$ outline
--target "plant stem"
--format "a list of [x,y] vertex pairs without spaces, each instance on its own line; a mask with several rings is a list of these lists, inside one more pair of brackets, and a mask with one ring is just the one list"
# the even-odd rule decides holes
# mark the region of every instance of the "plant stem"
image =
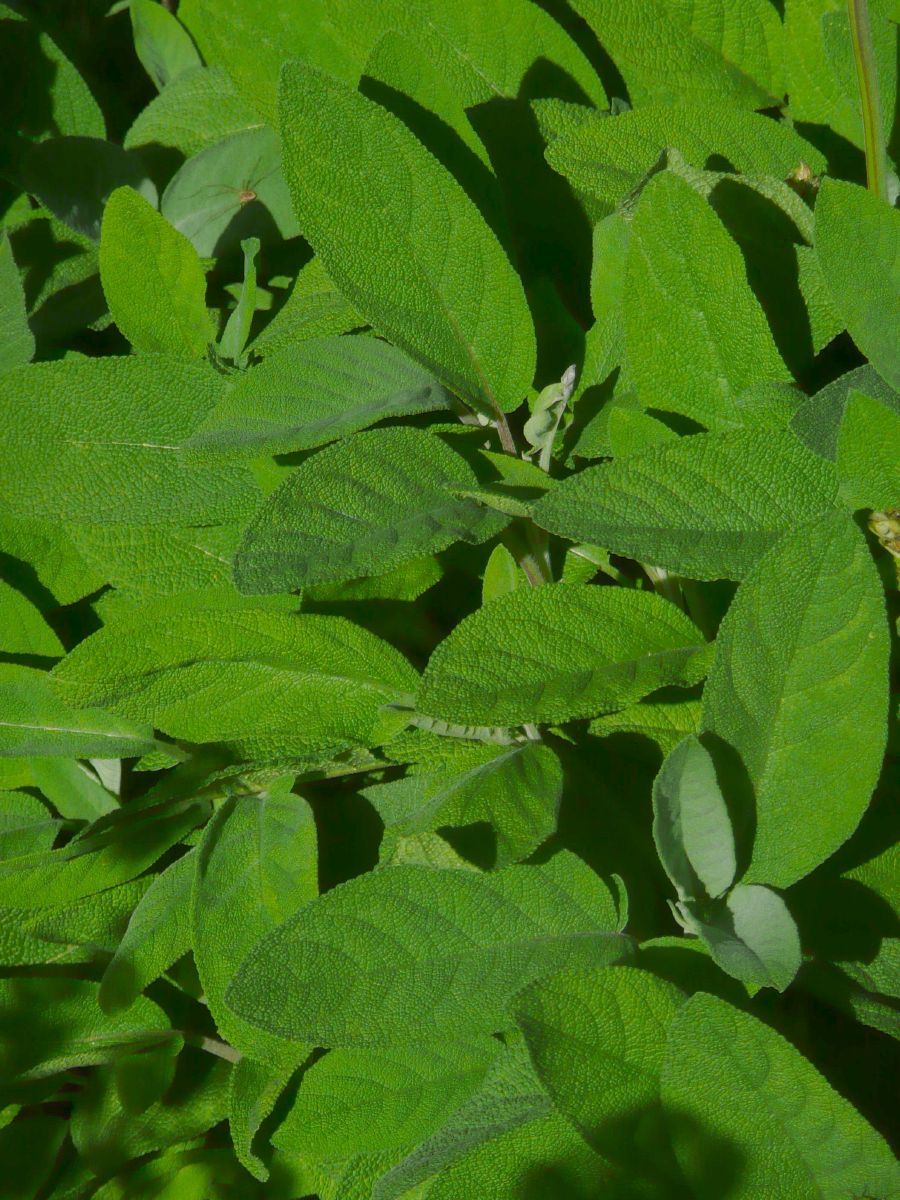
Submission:
[[848,0],[848,11],[861,100],[868,189],[881,198],[887,200],[886,156],[870,19],[867,0]]
[[504,452],[518,458],[518,451],[507,420],[505,414],[498,410],[497,410],[496,426],[502,447]]

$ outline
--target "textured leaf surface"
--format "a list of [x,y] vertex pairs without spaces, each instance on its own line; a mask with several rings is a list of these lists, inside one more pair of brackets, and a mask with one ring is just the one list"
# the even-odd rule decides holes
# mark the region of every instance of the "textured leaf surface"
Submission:
[[631,230],[624,305],[627,358],[643,405],[684,414],[709,428],[740,424],[734,398],[756,380],[789,378],[760,304],[749,286],[742,254],[702,195],[669,171],[655,176],[643,191]]
[[149,727],[118,718],[93,706],[70,705],[52,690],[49,676],[41,671],[18,665],[0,663],[0,755],[29,757],[43,755],[110,758],[137,755],[150,751],[155,744]]
[[496,866],[503,866],[526,857],[554,832],[563,784],[563,771],[554,751],[537,743],[500,747],[435,737],[424,733],[412,751],[419,756],[413,773],[403,780],[379,785],[364,792],[390,830],[404,836],[451,827],[461,827],[489,821],[497,841]]
[[843,495],[854,508],[860,507],[881,510],[897,507],[900,494],[900,412],[858,392],[851,392],[838,436],[837,465]]
[[241,374],[189,441],[191,446],[220,453],[247,456],[285,453],[315,447],[346,436],[381,420],[448,408],[449,398],[436,379],[391,345],[371,337],[334,337],[304,340],[267,356],[260,366]]
[[[418,359],[454,391],[478,408],[514,410],[532,383],[535,361],[534,333],[523,290],[498,242],[461,188],[396,118],[335,80],[296,62],[283,71],[280,110],[286,172],[300,226],[331,276],[350,302],[378,329]],[[315,173],[305,169],[311,158],[318,164]]]
[[405,427],[366,432],[326,449],[300,466],[269,498],[249,526],[234,559],[234,581],[244,594],[282,592],[307,585],[384,573],[409,560],[444,549],[457,540],[478,543],[494,535],[506,523],[484,507],[453,495],[451,487],[477,484],[473,470],[450,447],[432,434]]
[[615,932],[618,921],[612,897],[598,877],[573,856],[563,852],[543,867],[510,867],[492,874],[399,865],[359,877],[324,894],[264,940],[241,968],[228,993],[228,1003],[245,1018],[282,1035],[330,1046],[376,1045],[398,1039],[419,1041],[491,1032],[508,1027],[507,1005],[520,987],[565,964],[604,964],[626,954],[628,940]]
[[298,273],[285,303],[254,341],[254,349],[268,355],[282,351],[304,340],[347,333],[366,325],[366,321],[356,312],[327,275],[319,259],[314,256]]
[[[691,1138],[689,1131],[681,1135],[673,1121],[673,1142],[683,1170],[701,1200],[719,1200],[725,1187],[733,1200],[753,1200],[760,1195],[775,1200],[840,1200],[851,1195],[891,1196],[897,1191],[898,1179],[894,1159],[884,1141],[787,1041],[756,1019],[711,996],[699,993],[684,1005],[671,1028],[663,1078],[664,1105],[693,1118],[708,1135]],[[729,1161],[709,1153],[715,1137],[734,1149]],[[740,1154],[740,1170],[736,1181],[730,1163]]]
[[692,167],[704,168],[712,157],[724,158],[735,171],[785,178],[802,158],[816,173],[826,166],[821,154],[796,132],[761,115],[726,104],[713,106],[695,102],[667,104],[653,103],[620,114],[614,119],[593,115],[586,117],[575,128],[553,141],[547,151],[547,161],[577,187],[611,206],[616,205],[635,187],[668,147],[675,147]]
[[709,753],[697,738],[690,736],[682,741],[667,757],[655,781],[653,792],[654,814],[653,834],[658,853],[670,879],[682,896],[720,895],[732,884],[736,870],[735,849],[730,817],[716,777],[715,765]]
[[111,194],[104,211],[100,248],[100,271],[104,294],[117,326],[137,350],[168,354],[181,359],[195,359],[205,354],[214,332],[205,304],[206,281],[196,249],[141,196],[131,188],[119,188]]
[[897,351],[896,333],[900,323],[900,213],[862,187],[841,181],[826,180],[817,199],[815,214],[815,249],[834,304],[854,340],[884,378],[896,389],[900,390],[900,355]]
[[223,1003],[225,991],[239,964],[265,935],[318,895],[316,831],[309,803],[290,791],[290,778],[260,795],[232,799],[219,809],[203,834],[193,889],[191,915],[193,952],[206,999],[221,1036],[250,1057],[277,1067],[297,1066],[308,1053],[304,1048],[266,1035],[248,1025]]
[[141,147],[153,144],[178,149],[186,158],[196,154],[205,147],[234,133],[259,123],[259,117],[248,103],[239,97],[233,83],[219,65],[198,67],[186,72],[171,83],[140,112],[125,137],[125,148]]
[[0,858],[5,859],[49,849],[55,839],[60,823],[52,819],[46,805],[35,796],[24,792],[0,792]]
[[671,102],[689,95],[704,94],[711,103],[729,101],[751,109],[765,107],[779,100],[782,90],[782,27],[776,11],[764,0],[712,0],[701,5],[682,0],[579,0],[574,7],[586,18],[623,75],[633,101],[642,104],[652,100]]
[[0,500],[17,517],[120,524],[206,524],[248,516],[258,502],[259,492],[250,474],[242,467],[209,467],[193,463],[181,447],[222,393],[221,379],[208,368],[141,356],[32,364],[0,376]]
[[0,236],[0,373],[13,367],[26,364],[31,360],[34,352],[34,337],[28,325],[25,296],[7,233]]
[[0,579],[0,654],[29,655],[59,657],[64,651],[59,639],[35,607],[18,591]]
[[229,1127],[236,1156],[244,1167],[257,1179],[265,1181],[269,1174],[268,1168],[253,1148],[254,1140],[262,1124],[271,1113],[292,1073],[294,1066],[260,1062],[244,1057],[235,1064],[230,1076],[228,1108]]
[[643,1174],[636,1136],[638,1123],[648,1124],[648,1115],[656,1114],[657,1131],[654,1141],[659,1142],[660,1075],[665,1055],[667,1031],[684,997],[676,987],[648,972],[626,966],[609,969],[562,972],[526,988],[515,1003],[516,1018],[524,1033],[536,1072],[561,1112],[570,1119],[596,1150],[617,1163],[626,1163]]
[[610,463],[591,467],[559,483],[533,508],[534,519],[541,527],[575,540],[593,542],[611,550],[698,579],[741,578],[782,535],[804,521],[833,510],[837,494],[837,477],[832,467],[799,443],[791,434],[767,430],[744,430],[689,436]]
[[173,736],[195,741],[246,741],[259,753],[299,753],[324,746],[367,745],[375,734],[380,707],[414,690],[418,678],[398,651],[365,630],[337,617],[296,616],[259,609],[170,606],[160,603],[127,613],[79,645],[55,671],[55,683],[60,696],[87,698],[121,713],[139,714]]
[[123,937],[101,980],[99,1001],[105,1012],[112,1013],[128,1007],[139,993],[172,965],[179,957],[190,949],[190,900],[196,857],[190,851],[157,876],[136,907]]
[[666,755],[687,735],[698,733],[700,729],[700,701],[693,699],[685,698],[671,701],[645,701],[614,713],[599,717],[591,722],[589,728],[593,735],[603,737],[619,733],[637,734],[652,739]]
[[838,512],[783,538],[744,580],[721,628],[704,696],[704,726],[728,742],[739,754],[755,794],[756,836],[746,881],[787,887],[831,854],[853,831],[865,810],[879,773],[886,738],[888,638],[880,583],[864,539],[847,516]]

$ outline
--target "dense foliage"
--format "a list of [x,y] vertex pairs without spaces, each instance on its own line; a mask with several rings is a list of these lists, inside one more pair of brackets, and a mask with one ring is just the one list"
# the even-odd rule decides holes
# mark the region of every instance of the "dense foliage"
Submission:
[[9,1200],[693,1200],[894,1200],[900,979],[896,707],[889,682],[900,551],[896,1],[839,0],[125,0],[117,5],[8,0],[0,6],[3,83],[0,304],[0,1196]]

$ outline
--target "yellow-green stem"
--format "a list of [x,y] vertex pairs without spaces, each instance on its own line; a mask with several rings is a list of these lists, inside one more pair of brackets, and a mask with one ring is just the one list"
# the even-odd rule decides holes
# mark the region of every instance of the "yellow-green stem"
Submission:
[[883,199],[887,200],[887,170],[885,145],[881,117],[879,93],[868,5],[868,0],[848,0],[848,11],[861,100],[868,189]]

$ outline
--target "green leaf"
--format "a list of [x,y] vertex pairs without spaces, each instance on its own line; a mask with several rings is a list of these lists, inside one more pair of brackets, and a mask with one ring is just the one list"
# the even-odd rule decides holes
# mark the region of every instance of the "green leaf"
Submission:
[[33,1196],[40,1194],[54,1167],[67,1130],[66,1122],[57,1117],[38,1112],[7,1126],[0,1134],[0,1159],[4,1164],[4,1179],[0,1187],[0,1195],[5,1200],[16,1200],[16,1197]]
[[314,257],[299,270],[285,303],[256,339],[252,347],[265,355],[273,355],[286,350],[298,342],[351,332],[366,324],[331,281],[318,258]]
[[231,80],[219,65],[189,69],[173,81],[139,113],[124,139],[125,149],[147,147],[158,146],[178,150],[186,159],[232,134],[259,124],[259,118],[250,105],[239,96]]
[[[778,1034],[759,1021],[716,998],[700,993],[683,1005],[670,1030],[662,1087],[663,1102],[672,1112],[671,1126],[676,1155],[699,1200],[720,1200],[724,1193],[734,1200],[801,1200],[841,1200],[852,1195],[888,1196],[899,1186],[894,1159],[884,1141],[797,1051]],[[732,1148],[730,1154],[715,1154],[716,1143]]]
[[155,85],[161,91],[187,71],[201,66],[201,59],[189,35],[173,13],[154,0],[129,0],[128,4],[137,56]]
[[291,199],[282,173],[280,146],[277,134],[268,125],[238,131],[203,149],[181,166],[168,183],[159,203],[162,216],[191,243],[199,255],[206,257],[224,254],[239,247],[241,240],[251,236],[259,237],[264,245],[299,234],[291,208]]
[[505,522],[481,506],[452,494],[454,486],[476,485],[475,475],[464,459],[433,434],[409,428],[391,428],[359,434],[306,460],[269,498],[249,526],[234,558],[234,577],[239,590],[246,594],[281,592],[311,584],[384,573],[408,560],[439,551],[459,540],[477,544],[493,536]]
[[71,538],[86,561],[102,573],[101,578],[115,587],[137,593],[167,595],[213,589],[233,590],[231,560],[243,531],[240,525],[189,526],[118,524],[70,525]]
[[557,484],[533,509],[533,518],[541,527],[575,540],[592,542],[627,556],[697,579],[742,578],[784,533],[821,514],[824,520],[834,510],[838,480],[832,466],[805,448],[793,435],[765,429],[750,429],[688,436],[609,463],[591,467]]
[[834,305],[854,340],[876,369],[896,389],[900,389],[900,359],[896,345],[896,331],[900,322],[900,260],[900,213],[866,189],[850,183],[828,179],[824,182],[817,199],[815,213],[815,250]]
[[47,850],[51,847],[60,827],[60,822],[53,820],[44,803],[36,797],[25,792],[11,791],[1,791],[0,796],[0,860]]
[[103,290],[115,323],[137,350],[166,354],[188,360],[203,357],[215,333],[205,304],[206,280],[199,257],[189,241],[169,224],[144,198],[130,188],[117,188],[110,196],[104,211],[100,247],[100,271]]
[[[300,226],[342,293],[376,328],[415,357],[472,406],[491,412],[517,408],[531,384],[535,365],[534,332],[521,283],[472,201],[397,118],[333,79],[297,62],[283,71],[280,104],[285,170]],[[318,164],[315,173],[306,168],[312,159]]]
[[142,997],[125,1016],[111,1018],[102,1013],[97,1003],[98,984],[86,980],[58,977],[47,979],[20,977],[0,980],[0,1020],[5,1028],[16,1027],[18,1036],[3,1043],[0,1052],[0,1072],[4,1079],[36,1079],[76,1067],[83,1067],[110,1061],[128,1047],[138,1045],[153,1046],[173,1036],[166,1016],[156,1004]]
[[105,1013],[114,1013],[127,1008],[142,991],[191,948],[189,912],[196,858],[194,852],[189,852],[156,876],[134,911],[125,933],[104,973],[100,986],[99,1001]]
[[374,1046],[395,1041],[430,1041],[489,1033],[509,1027],[508,1003],[524,985],[567,964],[604,964],[626,955],[629,939],[616,932],[615,902],[598,877],[575,857],[563,851],[543,867],[509,867],[491,874],[400,865],[364,875],[333,889],[303,909],[262,942],[240,968],[226,1000],[242,1017],[272,1032],[326,1046]]
[[70,705],[55,693],[45,672],[18,665],[0,664],[0,756],[28,757],[41,755],[109,758],[135,756],[151,750],[155,744],[150,728],[116,717],[93,706]]
[[687,183],[667,170],[654,176],[643,191],[631,228],[624,306],[627,358],[643,406],[681,413],[710,428],[741,424],[734,398],[757,380],[789,378],[763,311],[749,285],[743,255],[705,199]]
[[264,454],[283,454],[316,447],[347,436],[381,420],[449,408],[449,397],[435,378],[394,347],[375,338],[335,336],[298,341],[268,355],[260,365],[242,373],[188,442],[191,447],[221,455],[254,457]]
[[691,102],[646,104],[610,119],[593,113],[547,147],[547,158],[551,166],[569,179],[574,186],[612,207],[621,203],[654,167],[665,150],[674,146],[689,164],[701,170],[712,159],[725,159],[734,171],[784,178],[803,160],[816,172],[824,170],[825,160],[818,150],[788,126],[729,104],[710,105],[695,99]]
[[261,1063],[243,1056],[234,1066],[230,1074],[228,1109],[229,1128],[234,1146],[234,1152],[241,1163],[257,1180],[264,1181],[269,1178],[269,1169],[253,1148],[253,1142],[263,1123],[272,1112],[293,1071],[291,1067],[269,1062]]
[[[0,543],[5,554],[28,565],[27,571],[31,581],[35,581],[60,604],[69,604],[98,589],[105,581],[105,576],[79,554],[67,532],[50,518],[29,519],[12,515],[4,501],[0,498]],[[9,564],[7,578],[21,588],[25,584],[23,577]],[[0,386],[0,405],[4,391]]]
[[33,781],[64,818],[92,821],[118,807],[118,800],[100,781],[95,771],[91,766],[76,759],[44,756],[31,758],[29,762]]
[[502,543],[498,543],[492,551],[485,568],[482,590],[482,604],[513,591],[524,582],[524,578],[513,555]]
[[713,761],[708,751],[696,737],[690,735],[677,745],[667,757],[655,781],[653,792],[654,814],[653,836],[660,859],[670,879],[681,897],[718,896],[732,885],[736,871],[735,845],[729,813],[720,789]]
[[[410,749],[418,756],[414,772],[402,780],[378,785],[363,792],[384,821],[387,831],[405,836],[452,827],[462,827],[488,822],[496,839],[496,866],[500,867],[527,857],[555,831],[564,777],[558,758],[550,748],[535,742],[500,747],[417,734]],[[399,748],[391,746],[390,754],[396,757]]]
[[598,737],[606,737],[617,733],[636,734],[650,739],[657,744],[665,755],[672,751],[687,734],[699,733],[701,708],[698,699],[680,698],[675,700],[647,701],[639,703],[617,712],[596,718],[589,725],[590,733]]
[[704,697],[704,727],[729,743],[739,755],[755,797],[756,829],[752,858],[745,880],[786,887],[809,872],[842,844],[858,825],[879,775],[886,738],[889,639],[879,578],[863,537],[846,514],[836,513],[802,527],[779,542],[744,580],[721,627]]
[[8,236],[5,230],[0,236],[0,373],[29,362],[34,355],[34,338],[28,323],[25,295]]
[[870,365],[866,364],[844,374],[801,403],[791,420],[791,428],[802,441],[818,455],[831,461],[836,462],[839,433],[846,406],[852,392],[858,391],[890,408],[894,412],[900,414],[900,394],[888,385]]
[[607,588],[558,584],[514,592],[495,600],[462,621],[434,651],[422,680],[417,706],[426,715],[464,724],[510,725],[525,722],[556,722],[594,715],[604,709],[622,708],[661,686],[695,680],[697,667],[696,656],[702,644],[699,632],[678,608],[654,594]]
[[256,260],[260,250],[260,238],[252,237],[241,242],[244,259],[244,274],[236,304],[229,316],[219,342],[218,353],[224,358],[239,366],[246,366],[245,348],[249,339],[257,302],[257,269]]
[[138,714],[174,737],[196,742],[227,741],[262,757],[310,754],[372,744],[378,733],[380,711],[385,704],[401,700],[416,688],[417,675],[399,652],[364,629],[341,618],[312,615],[295,616],[245,605],[197,604],[187,609],[176,602],[144,603],[82,642],[56,669],[53,680],[58,693],[77,702],[101,703],[116,712]]
[[884,510],[900,506],[900,411],[858,391],[850,390],[838,435],[837,466],[843,496],[854,509],[861,508]]
[[155,208],[157,203],[157,190],[139,156],[110,142],[95,138],[71,136],[44,140],[30,150],[23,166],[24,181],[29,192],[35,195],[47,209],[72,230],[96,242],[100,237],[104,209],[112,192],[123,185],[133,189]]
[[768,986],[782,992],[793,981],[801,964],[801,946],[797,928],[785,903],[778,894],[763,886],[737,884],[723,900],[709,907],[684,902],[678,908],[689,929],[702,938],[714,959],[724,971],[753,989]]
[[454,1040],[444,1045],[402,1045],[370,1048],[340,1048],[331,1051],[304,1074],[297,1097],[273,1140],[280,1149],[322,1162],[413,1147],[433,1133],[476,1091],[502,1048],[496,1040],[485,1037],[471,1041]]
[[623,75],[633,102],[640,105],[655,101],[669,103],[700,94],[712,106],[728,101],[752,109],[766,107],[782,101],[782,26],[775,8],[764,0],[716,0],[700,6],[675,0],[579,0],[574,7],[584,16]]
[[259,489],[243,467],[198,465],[181,446],[215,404],[223,389],[222,380],[209,367],[179,363],[161,356],[131,356],[38,363],[0,375],[0,502],[17,517],[130,525],[207,524],[246,518],[259,502]]
[[306,1057],[309,1049],[269,1036],[245,1022],[223,1003],[226,990],[240,963],[259,941],[318,895],[316,829],[309,803],[289,790],[293,780],[287,777],[259,795],[232,798],[219,808],[203,834],[193,885],[191,919],[193,954],[209,1008],[221,1036],[243,1053],[278,1069],[295,1067]]
[[[103,887],[102,871],[95,871],[103,890],[94,891],[73,900],[64,897],[63,902],[23,911],[23,919],[28,932],[43,941],[53,944],[55,960],[72,961],[72,950],[87,951],[81,956],[89,962],[99,951],[111,954],[123,936],[133,910],[148,888],[149,880],[140,877]],[[58,951],[60,946],[65,947],[65,953]],[[56,855],[58,861],[65,857]]]
[[565,971],[530,986],[516,999],[515,1016],[523,1031],[537,1074],[556,1105],[601,1155],[628,1170],[631,1177],[668,1176],[671,1192],[659,1194],[681,1195],[661,1124],[660,1083],[668,1030],[684,998],[677,988],[647,971],[621,965],[613,969]]
[[0,579],[0,655],[29,655],[59,657],[65,652],[57,636],[38,611],[19,591]]
[[200,799],[176,804],[172,808],[128,809],[118,810],[93,826],[88,834],[72,841],[60,849],[27,855],[0,863],[0,904],[47,908],[109,890],[138,876],[208,816],[208,803]]

